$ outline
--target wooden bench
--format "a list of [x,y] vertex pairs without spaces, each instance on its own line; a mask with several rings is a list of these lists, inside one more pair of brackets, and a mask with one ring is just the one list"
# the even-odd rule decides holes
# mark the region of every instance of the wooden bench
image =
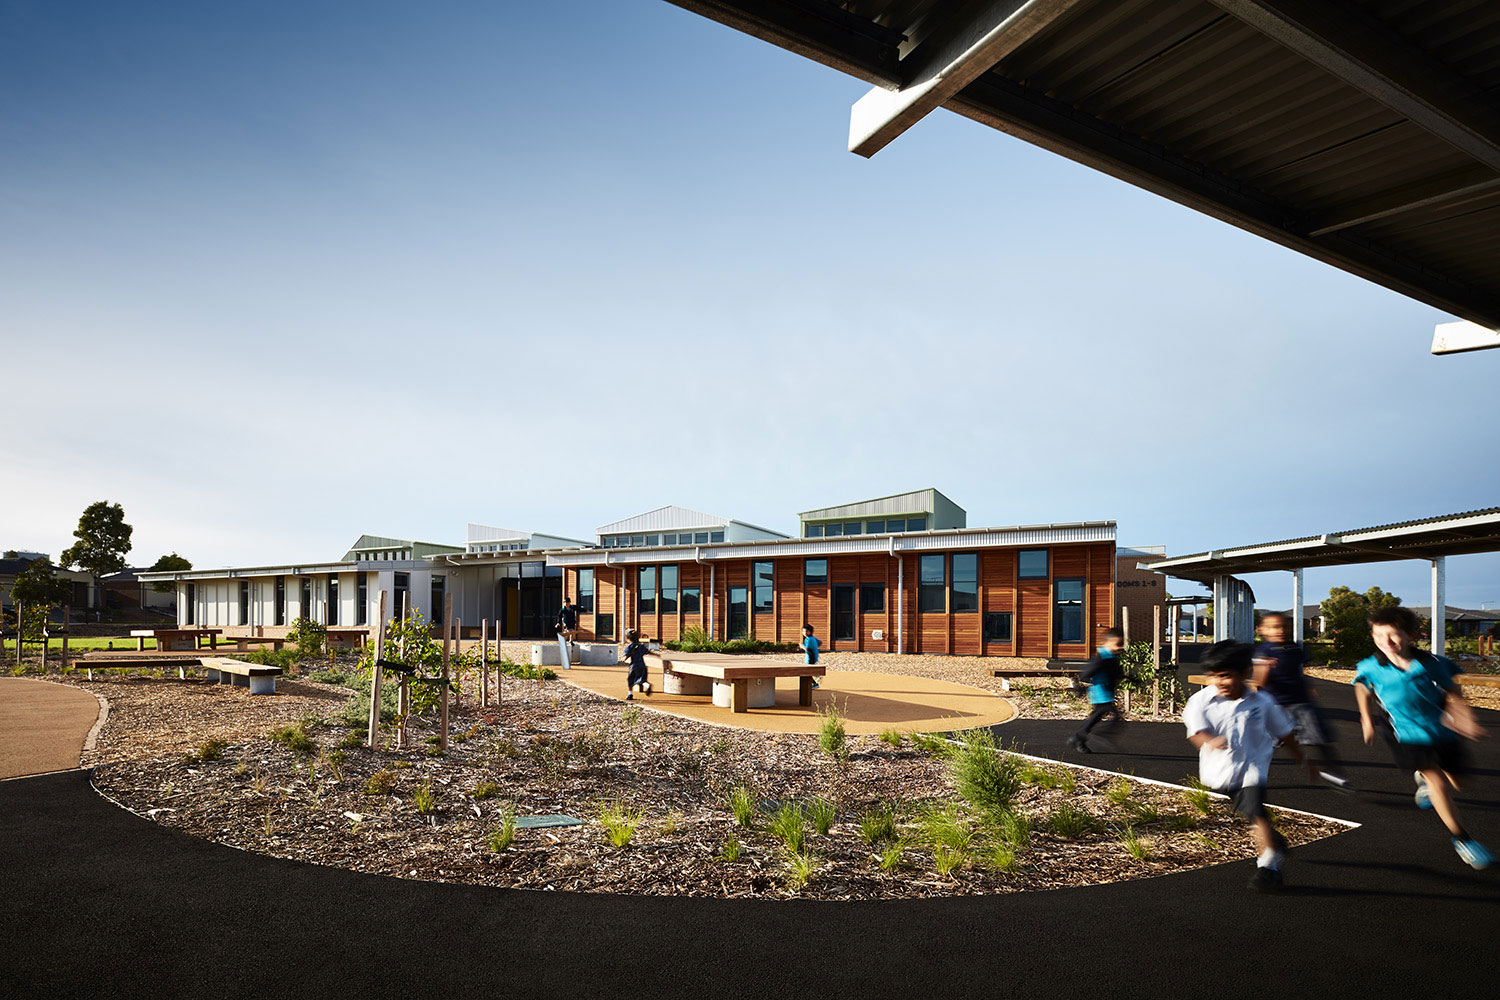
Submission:
[[93,671],[111,669],[154,669],[164,667],[176,667],[180,679],[185,679],[185,666],[200,664],[200,658],[196,655],[177,653],[145,653],[128,651],[94,651],[78,658],[75,662],[86,670],[88,679],[93,681]]
[[288,640],[283,637],[261,636],[223,636],[225,643],[234,642],[236,651],[243,652],[248,651],[251,645],[270,645],[274,650],[279,651],[283,648]]
[[202,637],[208,637],[210,650],[216,648],[217,637],[224,631],[220,629],[180,628],[164,628],[160,629],[141,629],[131,630],[130,636],[137,639],[137,652],[145,650],[145,639],[152,638],[156,640],[158,649],[162,651],[191,651],[200,648]]
[[249,663],[224,657],[202,657],[201,662],[208,679],[217,683],[248,687],[250,695],[275,694],[275,678],[284,672],[281,667]]
[[827,675],[823,666],[779,661],[727,654],[686,654],[662,650],[653,654],[663,664],[663,693],[686,695],[712,695],[715,706],[730,708],[733,713],[744,713],[750,708],[772,707],[775,702],[775,679],[779,677],[796,677],[799,681],[799,705],[811,706],[814,679]]
[[361,647],[368,636],[368,629],[362,627],[356,628],[346,628],[332,627],[327,629],[326,637],[327,643],[330,648],[356,649]]

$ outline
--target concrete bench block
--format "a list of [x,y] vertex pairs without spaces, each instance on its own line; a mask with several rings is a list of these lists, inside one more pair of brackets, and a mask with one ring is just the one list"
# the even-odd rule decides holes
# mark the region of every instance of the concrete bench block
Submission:
[[250,686],[250,678],[244,675],[229,673],[232,686],[245,687]]
[[713,694],[714,683],[713,678],[665,671],[663,679],[663,693],[677,695],[699,696]]
[[573,648],[577,651],[574,662],[585,666],[610,666],[619,664],[619,647],[612,643],[574,643]]
[[[531,648],[531,665],[536,666],[547,666],[562,667],[561,650],[557,642],[533,644]],[[573,663],[580,663],[577,643],[569,645],[570,657]]]
[[275,693],[275,676],[271,675],[253,676],[248,678],[249,686],[249,694],[254,695],[269,695]]
[[738,682],[713,680],[713,702],[716,707],[733,708],[733,688],[735,683],[743,683],[747,685],[747,699],[746,704],[748,708],[765,708],[773,706],[775,702],[775,693],[774,678],[753,678]]

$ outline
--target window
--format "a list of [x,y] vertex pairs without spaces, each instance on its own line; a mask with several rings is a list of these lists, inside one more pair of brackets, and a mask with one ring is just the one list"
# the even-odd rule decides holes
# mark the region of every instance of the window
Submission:
[[927,530],[927,518],[925,517],[911,518],[906,520],[906,531],[923,531]]
[[848,522],[843,524],[843,534],[847,536],[850,535],[858,535],[862,533],[862,526],[861,522]]
[[725,539],[725,535],[724,531],[720,530],[711,532],[711,543],[722,543]]
[[368,590],[367,573],[358,573],[356,579],[355,625],[364,626],[368,624]]
[[656,613],[656,583],[657,569],[653,566],[640,567],[638,574],[638,614],[643,616]]
[[686,615],[692,615],[701,614],[701,592],[699,587],[684,587],[681,592],[682,598],[682,612]]
[[895,533],[899,533],[906,530],[906,521],[902,519],[888,519],[885,523],[887,532]]
[[974,553],[952,554],[952,577],[950,607],[951,613],[970,613],[978,610],[978,556]]
[[526,562],[521,564],[521,572],[520,574],[522,578],[540,578],[544,576],[545,568],[545,562]]
[[734,639],[749,636],[749,597],[748,588],[742,587],[728,587],[728,626],[729,638]]
[[774,610],[774,564],[770,562],[757,562],[753,564],[754,608],[756,612],[768,612]]
[[394,602],[388,613],[393,617],[409,616],[412,610],[410,606],[410,577],[408,573],[394,573],[393,596]]
[[327,602],[326,625],[335,626],[340,625],[339,610],[339,593],[338,578],[336,574],[329,574],[327,582]]
[[1080,579],[1059,579],[1054,582],[1054,618],[1055,640],[1059,643],[1080,643],[1084,642],[1083,609],[1084,581]]
[[646,535],[634,535],[632,538],[632,547],[644,547]]
[[588,614],[594,612],[594,570],[590,568],[579,570],[577,585],[577,606],[580,614]]
[[311,579],[302,576],[299,587],[299,616],[311,620],[312,616],[312,610]]
[[919,611],[924,612],[944,612],[946,608],[946,557],[940,554],[919,556]]
[[866,524],[866,533],[884,533],[886,529],[884,521],[868,521]]
[[819,524],[809,524],[806,528],[806,537],[822,537],[824,533],[823,525]]
[[190,625],[196,624],[196,588],[194,583],[188,583],[186,587],[186,613],[185,624]]
[[865,583],[860,585],[859,597],[860,609],[861,614],[884,614],[886,601],[886,589],[884,584],[876,583]]
[[674,533],[670,533],[662,535],[662,544],[668,546],[677,544],[677,535]]
[[655,534],[646,536],[645,545],[648,547],[655,547],[660,545],[661,541],[660,536]]
[[275,580],[274,621],[275,626],[282,626],[286,624],[286,601],[285,580],[284,576],[277,576]]
[[806,559],[804,567],[804,584],[826,584],[828,580],[828,561],[824,559]]
[[607,548],[612,548],[616,546],[616,540],[614,536],[605,536],[603,540],[603,546]]
[[615,639],[615,615],[611,613],[601,613],[596,616],[595,637],[602,639]]
[[431,578],[430,592],[431,600],[431,612],[433,621],[437,622],[446,623],[445,597],[446,593],[446,577],[434,573]]
[[983,638],[985,642],[994,642],[1009,643],[1012,638],[1012,612],[985,612],[983,625],[984,631]]
[[678,610],[678,565],[673,564],[660,566],[661,614],[676,615]]
[[710,532],[698,532],[694,534],[694,544],[709,544],[710,536]]
[[830,537],[841,536],[843,533],[843,524],[828,524],[824,526],[824,533],[825,537]]
[[1048,577],[1048,549],[1032,549],[1030,550],[1020,550],[1018,554],[1018,578],[1023,579],[1044,579]]
[[248,581],[241,581],[239,587],[239,604],[238,625],[245,626],[249,624],[250,600],[250,589]]

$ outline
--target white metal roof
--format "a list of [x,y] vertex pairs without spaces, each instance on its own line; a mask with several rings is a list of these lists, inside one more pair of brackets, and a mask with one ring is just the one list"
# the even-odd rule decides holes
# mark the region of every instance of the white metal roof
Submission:
[[595,530],[600,535],[635,532],[680,530],[686,528],[724,528],[731,519],[674,505],[668,505],[599,527]]

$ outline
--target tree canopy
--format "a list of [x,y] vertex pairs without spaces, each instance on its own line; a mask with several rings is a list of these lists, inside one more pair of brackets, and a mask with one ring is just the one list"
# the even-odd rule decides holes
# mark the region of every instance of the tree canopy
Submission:
[[1346,586],[1333,587],[1321,604],[1321,612],[1324,618],[1325,630],[1331,637],[1333,661],[1350,667],[1374,653],[1375,649],[1367,619],[1371,611],[1380,608],[1400,605],[1400,599],[1374,586],[1362,595]]
[[53,607],[62,605],[69,601],[72,591],[71,583],[65,579],[58,578],[49,559],[44,557],[35,560],[21,573],[17,575],[11,590],[11,599],[13,603],[35,607]]
[[125,555],[130,551],[133,528],[125,522],[121,505],[98,500],[85,509],[74,532],[77,541],[61,554],[60,561],[63,566],[77,566],[96,577],[123,569],[125,565]]
[[[194,566],[189,560],[175,552],[161,556],[150,568],[150,572],[166,572],[191,570]],[[175,585],[168,581],[157,581],[152,584],[153,591],[159,593],[173,592]]]

